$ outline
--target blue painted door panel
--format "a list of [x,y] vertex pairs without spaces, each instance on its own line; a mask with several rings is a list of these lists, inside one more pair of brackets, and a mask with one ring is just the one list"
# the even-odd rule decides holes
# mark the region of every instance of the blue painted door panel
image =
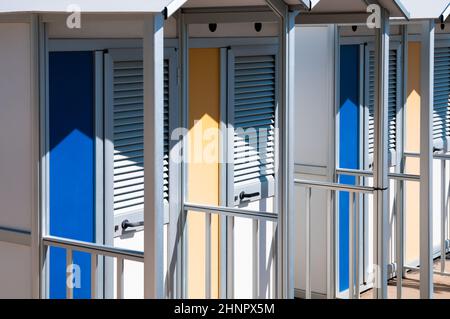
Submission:
[[[94,139],[94,58],[92,52],[51,52],[49,56],[49,126],[50,160],[50,235],[91,242],[95,242],[95,217],[94,192],[95,188],[94,171]],[[52,248],[50,252],[50,298],[66,298],[66,254],[64,249]],[[90,255],[74,251],[74,264],[79,266],[80,273],[75,275],[80,275],[80,288],[74,287],[74,298],[90,298]]]
[[[360,53],[360,49],[359,45],[342,45],[340,51],[340,97],[339,120],[339,164],[341,168],[355,169],[359,168],[359,100],[360,81],[359,77]],[[339,198],[339,291],[348,290],[349,284],[349,193],[340,193]],[[341,183],[355,185],[355,178],[350,176],[343,176],[339,178]]]

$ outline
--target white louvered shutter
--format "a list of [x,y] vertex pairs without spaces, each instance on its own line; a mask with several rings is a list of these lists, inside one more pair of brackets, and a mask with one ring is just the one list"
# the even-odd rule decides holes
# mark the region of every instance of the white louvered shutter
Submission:
[[246,202],[273,196],[275,165],[275,138],[274,134],[275,124],[276,80],[276,55],[271,50],[262,52],[256,51],[242,55],[236,54],[232,60],[230,89],[231,89],[230,121],[234,129],[234,134],[229,152],[233,152],[233,169],[229,173],[232,178],[232,197],[231,202],[236,205]]
[[[112,109],[114,157],[113,172],[114,186],[113,197],[115,214],[131,213],[143,210],[144,198],[144,136],[143,126],[144,122],[143,101],[143,66],[142,57],[135,59],[113,60],[112,67],[112,97],[113,104]],[[164,200],[166,204],[169,199],[169,65],[168,60],[164,60],[164,157],[163,161],[164,183]]]
[[169,60],[164,58],[164,151],[163,166],[164,186],[164,190],[163,194],[165,202],[169,202],[169,163],[170,141],[170,134],[169,117],[170,93],[169,95],[170,87],[170,83]]
[[434,70],[435,74],[434,79],[434,97],[433,132],[434,146],[436,150],[447,150],[447,140],[450,134],[450,119],[449,108],[450,104],[449,100],[450,96],[450,47],[435,47],[435,65]]
[[[399,80],[399,54],[397,49],[391,49],[389,52],[389,74],[388,119],[388,147],[391,166],[395,165],[395,155],[397,147],[397,109],[400,85]],[[368,97],[368,130],[367,149],[371,164],[373,160],[374,148],[374,113],[375,91],[375,55],[373,50],[369,50],[368,69],[369,74],[368,79],[368,87],[367,91]]]
[[374,149],[374,115],[375,93],[375,62],[374,51],[369,51],[369,58],[368,67],[369,71],[368,96],[368,113],[369,111],[368,120],[368,154],[373,157]]

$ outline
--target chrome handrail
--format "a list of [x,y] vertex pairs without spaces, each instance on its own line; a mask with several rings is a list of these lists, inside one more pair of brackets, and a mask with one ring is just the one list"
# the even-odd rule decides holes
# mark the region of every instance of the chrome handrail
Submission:
[[[446,160],[450,160],[450,154],[448,153],[442,154],[438,153],[434,153],[436,154],[433,154],[433,158],[436,159]],[[407,157],[420,158],[420,153],[414,152],[404,152],[404,156]]]
[[313,181],[309,180],[295,179],[294,182],[299,185],[320,189],[330,190],[337,191],[342,191],[358,193],[373,194],[374,192],[374,187],[348,185],[337,183],[325,182]]
[[22,245],[25,246],[30,246],[31,242],[31,231],[13,228],[8,227],[0,226],[0,242],[4,242]]
[[70,239],[54,236],[44,236],[42,239],[44,245],[49,246],[65,248],[69,248],[73,250],[83,252],[100,255],[108,257],[119,258],[140,262],[144,262],[144,252],[109,246],[81,241]]
[[273,213],[261,211],[254,211],[237,208],[233,208],[220,206],[212,206],[200,204],[196,204],[187,202],[183,206],[183,210],[186,211],[198,212],[211,213],[220,215],[238,217],[256,219],[277,222],[278,218],[278,215]]
[[[365,177],[373,177],[373,171],[350,169],[339,168],[335,170],[338,175],[358,176]],[[388,173],[388,177],[391,179],[395,180],[412,181],[420,181],[420,175],[411,174],[397,173]]]

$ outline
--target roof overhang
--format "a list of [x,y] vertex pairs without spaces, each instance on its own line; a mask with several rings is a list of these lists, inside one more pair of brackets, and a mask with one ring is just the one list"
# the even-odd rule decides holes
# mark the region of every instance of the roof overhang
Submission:
[[[256,6],[267,5],[266,0],[76,0],[14,0],[10,1],[4,1],[0,2],[0,13],[61,13],[73,11],[74,5],[84,13],[155,13],[164,11],[166,9],[172,13],[180,8],[181,6],[190,8],[193,7],[209,8],[220,7]],[[305,9],[309,10],[315,6],[320,0],[282,0],[288,5],[297,5]]]
[[0,13],[60,13],[73,11],[75,6],[79,8],[81,12],[88,13],[151,13],[162,12],[166,6],[170,4],[173,0],[87,0],[15,0],[11,1],[4,1],[0,2]]
[[450,14],[450,3],[449,3],[442,13],[439,18],[440,18],[441,22],[442,22],[446,21]]
[[[267,6],[266,0],[188,0],[182,8],[210,8],[243,7],[258,7]],[[288,5],[293,7],[297,7],[303,10],[309,10],[315,6],[318,2],[323,0],[280,0],[280,2],[283,2]]]
[[443,18],[444,20],[449,16],[450,10],[446,10],[449,5],[449,0],[434,0],[430,1],[420,0],[398,0],[410,13],[409,20],[428,19],[434,19]]
[[303,24],[324,24],[328,23],[337,24],[343,24],[350,23],[359,24],[366,23],[368,17],[372,12],[367,7],[372,4],[377,4],[389,11],[390,17],[405,19],[410,19],[410,14],[408,8],[399,0],[327,0],[320,0],[311,10],[303,12],[304,13],[297,17],[297,22]]

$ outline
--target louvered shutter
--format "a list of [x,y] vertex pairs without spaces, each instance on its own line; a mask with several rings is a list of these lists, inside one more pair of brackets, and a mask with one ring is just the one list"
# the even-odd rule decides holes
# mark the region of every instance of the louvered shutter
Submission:
[[[397,147],[397,109],[399,93],[399,57],[397,49],[391,49],[389,52],[389,76],[388,109],[388,139],[389,161],[391,166],[395,166],[395,155]],[[369,50],[368,69],[368,82],[367,91],[368,97],[367,101],[368,105],[368,128],[367,149],[371,163],[373,162],[374,146],[374,114],[375,92],[375,55],[373,50]]]
[[435,47],[434,88],[434,97],[433,136],[435,149],[447,151],[447,140],[450,134],[449,112],[450,84],[450,47]]
[[[112,70],[111,75],[112,79],[112,131],[114,155],[113,166],[113,192],[114,214],[132,213],[143,210],[144,198],[144,135],[143,126],[144,122],[143,97],[143,66],[142,55],[137,54],[122,55],[112,60]],[[165,58],[164,63],[164,155],[163,163],[164,189],[164,201],[168,210],[169,192],[169,102],[169,90],[170,86],[169,75],[169,61]]]
[[169,202],[169,163],[170,141],[170,134],[169,117],[170,93],[169,95],[170,87],[170,82],[169,78],[170,74],[169,69],[169,60],[164,58],[164,151],[163,166],[164,186],[164,190],[163,194],[165,202]]
[[229,173],[232,178],[232,197],[231,202],[236,205],[247,202],[273,196],[275,167],[275,114],[276,92],[276,58],[275,51],[271,49],[247,51],[245,55],[235,54],[231,60],[230,84],[228,88],[232,89],[229,110],[231,124],[234,128],[234,134],[232,138],[232,144],[229,150],[232,154],[232,169]]

